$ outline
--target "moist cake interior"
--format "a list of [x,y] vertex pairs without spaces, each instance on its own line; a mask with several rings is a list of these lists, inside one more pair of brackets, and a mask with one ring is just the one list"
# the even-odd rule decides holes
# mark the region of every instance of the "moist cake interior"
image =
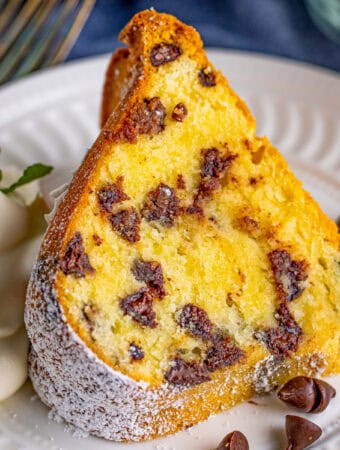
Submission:
[[[138,130],[138,136],[132,135],[123,142],[108,139],[105,149],[82,194],[67,231],[58,274],[58,296],[69,323],[94,352],[110,366],[136,379],[159,385],[165,380],[173,384],[196,384],[209,379],[215,370],[246,361],[247,355],[255,349],[261,349],[264,355],[288,356],[297,350],[304,337],[323,327],[325,321],[336,328],[339,295],[335,273],[339,271],[332,233],[319,232],[319,209],[300,188],[300,183],[292,178],[284,161],[267,140],[255,136],[255,123],[246,107],[221,81],[221,75],[211,66],[203,67],[187,54],[185,44],[178,46],[171,36],[172,48],[166,48],[167,40],[161,41],[151,57],[152,70],[145,95],[131,119]],[[132,51],[129,58],[137,57]]]

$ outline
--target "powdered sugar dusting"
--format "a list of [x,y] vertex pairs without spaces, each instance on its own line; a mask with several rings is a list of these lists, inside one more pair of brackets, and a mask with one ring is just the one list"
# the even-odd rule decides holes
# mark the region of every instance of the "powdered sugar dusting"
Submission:
[[[188,395],[184,387],[173,387],[166,384],[154,388],[143,382],[137,382],[107,366],[84,344],[67,323],[57,299],[53,284],[54,274],[57,266],[53,258],[39,259],[33,272],[29,288],[25,316],[25,320],[31,344],[29,359],[29,372],[33,385],[43,402],[52,408],[48,418],[73,426],[72,433],[82,437],[89,433],[116,441],[138,441],[152,438],[157,435],[164,435],[176,431],[178,427],[185,428],[202,419],[201,412],[191,407],[196,396]],[[216,394],[216,402],[222,410],[230,408],[237,400],[230,399],[227,405],[223,399],[225,392],[232,392],[236,399],[243,386],[251,386],[256,393],[269,392],[276,387],[274,380],[282,373],[290,373],[292,361],[269,356],[252,367],[250,367],[241,375],[233,376],[227,371],[223,382],[215,380],[202,384],[196,392],[197,398],[205,398],[212,389]],[[301,373],[314,374],[321,371],[326,364],[322,355],[315,353],[306,360],[306,356],[293,356],[293,366],[301,367]],[[184,418],[190,409],[190,422]]]
[[[108,367],[87,348],[66,323],[60,307],[57,301],[51,277],[51,268],[56,266],[51,258],[37,262],[30,284],[25,319],[32,345],[29,358],[30,366],[29,373],[35,389],[45,404],[53,408],[50,417],[59,420],[63,419],[84,431],[109,439],[118,440],[139,440],[155,433],[153,418],[161,409],[171,406],[176,397],[171,395],[171,390],[175,395],[176,391],[165,384],[162,388],[152,389],[145,383],[138,383]],[[157,431],[165,434],[169,431],[167,421],[158,425]],[[177,398],[176,407],[180,403]]]
[[[255,369],[253,375],[253,386],[256,393],[261,394],[270,392],[277,388],[275,380],[280,373],[284,372],[289,373],[292,362],[273,355],[271,355],[266,358],[255,365]],[[313,376],[320,375],[325,369],[327,365],[327,362],[322,354],[318,353],[314,353],[307,358],[296,355],[292,356],[294,364],[301,368],[301,373],[304,373],[308,376]]]
[[[53,408],[49,417],[59,421],[63,420],[80,430],[77,434],[89,433],[109,439],[118,441],[147,439],[157,435],[168,434],[176,430],[179,422],[183,428],[190,425],[200,419],[200,412],[192,411],[192,423],[186,423],[182,416],[193,398],[189,396],[179,387],[171,387],[167,383],[154,389],[144,382],[137,382],[107,366],[84,344],[67,323],[57,299],[53,284],[54,274],[57,266],[53,258],[45,258],[38,261],[31,277],[25,314],[25,320],[32,346],[29,358],[29,373],[34,387],[44,403]],[[244,376],[234,377],[227,372],[223,383],[217,384],[215,380],[201,385],[197,395],[204,398],[209,390],[215,389],[223,399],[223,393],[229,391],[235,394],[245,385],[252,386],[256,393],[268,392],[276,387],[274,381],[277,375],[288,370],[291,362],[270,355],[245,372]],[[314,374],[326,365],[321,355],[315,354],[307,361],[295,355],[295,363],[301,364],[301,372]],[[233,404],[221,402],[221,409],[228,409]]]

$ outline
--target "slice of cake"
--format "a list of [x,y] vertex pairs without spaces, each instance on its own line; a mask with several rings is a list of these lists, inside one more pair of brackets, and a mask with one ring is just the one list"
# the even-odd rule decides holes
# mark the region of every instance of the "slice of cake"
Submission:
[[284,160],[266,138],[256,137],[254,120],[243,101],[232,91],[224,77],[207,61],[198,32],[171,16],[153,11],[144,11],[136,15],[122,32],[120,38],[130,47],[115,54],[107,76],[103,114],[104,128],[74,177],[47,231],[31,278],[26,307],[26,323],[31,344],[30,377],[41,399],[67,421],[87,432],[113,440],[144,440],[176,432],[250,397],[256,392],[267,391],[297,375],[329,374],[340,371],[340,349],[339,236],[335,224],[328,219],[290,171]]

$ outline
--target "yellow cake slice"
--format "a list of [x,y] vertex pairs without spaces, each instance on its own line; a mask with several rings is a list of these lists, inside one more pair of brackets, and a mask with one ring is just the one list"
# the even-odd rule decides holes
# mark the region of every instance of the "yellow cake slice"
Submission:
[[297,375],[325,374],[340,372],[339,354],[340,338],[339,237],[337,227],[322,211],[293,175],[282,157],[266,138],[256,136],[255,122],[246,105],[232,90],[223,76],[207,59],[198,32],[169,15],[145,10],[136,15],[121,33],[120,39],[129,46],[114,55],[106,79],[102,118],[105,125],[74,177],[47,231],[31,278],[26,307],[26,324],[31,343],[30,376],[38,395],[62,418],[85,431],[109,439],[125,441],[150,439],[186,428],[259,392],[267,391]]

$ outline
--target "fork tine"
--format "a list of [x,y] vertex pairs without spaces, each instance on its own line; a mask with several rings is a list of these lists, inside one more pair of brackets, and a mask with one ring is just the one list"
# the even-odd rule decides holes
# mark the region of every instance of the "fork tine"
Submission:
[[0,83],[3,83],[12,77],[18,67],[25,57],[32,43],[40,32],[46,22],[46,20],[51,11],[55,7],[56,0],[48,0],[47,2],[43,2],[41,6],[33,16],[32,20],[29,24],[23,31],[18,39],[3,59],[0,65]]
[[9,49],[13,44],[20,33],[24,28],[31,18],[39,6],[42,0],[28,0],[20,11],[14,22],[11,27],[8,33],[6,41],[2,45],[0,44],[0,61]]
[[11,20],[14,13],[18,8],[18,7],[22,1],[20,0],[14,1],[16,0],[11,0],[13,1],[8,1],[0,16],[0,33],[1,33],[3,29],[7,27]]
[[44,67],[48,65],[53,65],[57,64],[62,61],[65,60],[73,45],[75,41],[79,35],[94,5],[95,0],[85,0],[79,9],[79,10],[75,19],[68,32],[66,36],[59,47],[54,57],[48,61],[43,65]]
[[[45,67],[60,62],[65,59],[82,29],[96,1],[94,0],[42,0],[21,0],[19,9],[17,0],[9,0],[9,3],[16,4],[17,10],[13,7],[13,11],[2,7],[2,11],[7,10],[6,17],[3,21],[3,26],[7,35],[5,44],[1,47],[0,42],[0,84],[12,78],[16,78],[40,67]],[[13,20],[14,11],[18,11],[17,17]]]
[[33,50],[30,55],[28,55],[24,62],[15,75],[15,79],[25,74],[33,71],[37,69],[50,49],[51,45],[56,37],[63,27],[65,23],[70,14],[76,6],[78,0],[66,0],[63,5],[63,7],[55,19],[51,29],[48,34],[43,40],[42,44],[36,45],[36,49]]

